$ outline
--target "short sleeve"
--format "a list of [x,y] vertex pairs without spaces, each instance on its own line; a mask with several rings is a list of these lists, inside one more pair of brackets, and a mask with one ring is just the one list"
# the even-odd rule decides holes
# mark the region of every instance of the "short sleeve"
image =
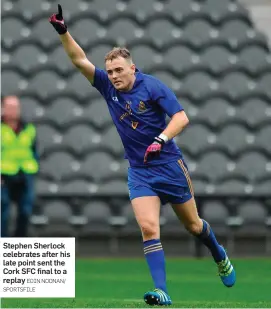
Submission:
[[109,80],[107,75],[105,71],[96,67],[95,66],[95,70],[93,86],[94,87],[105,97],[110,85],[110,80]]
[[151,87],[152,99],[153,100],[158,103],[168,116],[171,117],[178,112],[184,110],[183,106],[180,104],[176,96],[172,90],[160,81],[156,79],[151,83]]

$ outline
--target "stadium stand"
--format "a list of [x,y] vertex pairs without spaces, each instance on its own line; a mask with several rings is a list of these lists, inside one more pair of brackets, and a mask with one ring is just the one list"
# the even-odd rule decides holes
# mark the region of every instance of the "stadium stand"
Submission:
[[[173,89],[184,106],[190,119],[190,125],[176,140],[181,148],[188,163],[201,213],[214,227],[220,237],[224,237],[230,249],[238,253],[237,238],[251,238],[265,241],[259,252],[271,252],[271,121],[271,56],[266,37],[255,28],[245,7],[233,0],[167,0],[163,1],[149,0],[97,0],[83,1],[65,0],[62,4],[69,29],[96,65],[103,68],[103,55],[115,45],[125,45],[130,49],[139,68],[160,78]],[[32,221],[33,235],[73,235],[93,239],[102,236],[111,243],[110,252],[119,252],[119,241],[132,235],[140,236],[127,201],[126,175],[127,163],[123,159],[123,150],[105,103],[94,88],[73,68],[60,45],[59,40],[48,21],[48,17],[57,6],[58,1],[2,0],[2,94],[17,94],[22,98],[24,116],[38,125],[40,151],[42,155],[41,168],[37,184],[38,200]],[[173,217],[170,209],[164,208],[161,215],[163,233],[170,238],[179,233],[182,237],[186,235]]]

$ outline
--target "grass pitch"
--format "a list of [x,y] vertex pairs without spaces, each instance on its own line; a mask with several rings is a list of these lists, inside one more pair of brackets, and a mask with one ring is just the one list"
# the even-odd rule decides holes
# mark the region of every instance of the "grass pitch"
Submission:
[[[173,308],[208,308],[271,308],[271,259],[236,259],[232,261],[237,273],[237,283],[232,289],[224,287],[217,274],[217,268],[211,259],[196,260],[192,259],[167,259],[167,276],[169,293],[173,301]],[[78,259],[76,263],[76,297],[72,299],[39,299],[35,298],[29,299],[2,299],[2,308],[125,308],[140,308],[147,307],[142,298],[145,291],[153,288],[145,259]]]

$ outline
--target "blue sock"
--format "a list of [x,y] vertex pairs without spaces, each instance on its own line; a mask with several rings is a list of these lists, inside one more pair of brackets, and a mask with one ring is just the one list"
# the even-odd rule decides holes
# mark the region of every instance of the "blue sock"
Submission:
[[204,220],[202,220],[203,222],[203,228],[201,233],[197,236],[201,241],[204,245],[208,247],[215,261],[215,262],[219,262],[225,259],[225,253],[217,241],[215,236],[209,224]]
[[166,279],[165,260],[164,251],[161,244],[160,239],[151,239],[153,240],[148,240],[143,242],[144,248],[144,253],[149,267],[154,284],[155,288],[159,288],[167,293],[166,283]]

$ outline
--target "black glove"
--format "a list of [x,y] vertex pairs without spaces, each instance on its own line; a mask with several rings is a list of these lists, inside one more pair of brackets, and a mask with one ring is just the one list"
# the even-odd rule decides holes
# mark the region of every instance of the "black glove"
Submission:
[[61,35],[66,33],[67,31],[67,26],[64,21],[64,19],[62,13],[62,9],[61,5],[58,4],[58,14],[53,14],[49,19],[49,21],[53,26],[58,33],[59,34]]

